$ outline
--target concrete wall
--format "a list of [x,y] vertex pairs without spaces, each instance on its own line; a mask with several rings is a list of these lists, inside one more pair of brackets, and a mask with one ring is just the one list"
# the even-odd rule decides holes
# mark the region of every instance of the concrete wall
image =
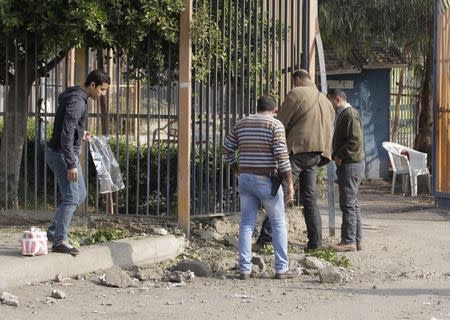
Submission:
[[377,70],[363,70],[361,74],[347,75],[328,75],[328,80],[353,80],[353,88],[349,89],[343,89],[347,94],[349,103],[357,109],[361,116],[363,124],[366,159],[366,178],[384,178],[388,176],[388,165],[389,161],[387,153],[382,147],[381,142],[389,140],[389,131],[390,79],[390,69],[381,69]]

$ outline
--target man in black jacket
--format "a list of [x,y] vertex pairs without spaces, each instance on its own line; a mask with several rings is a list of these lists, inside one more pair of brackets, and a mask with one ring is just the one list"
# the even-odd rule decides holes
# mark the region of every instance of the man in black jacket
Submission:
[[47,161],[57,180],[62,199],[61,203],[56,212],[52,225],[48,228],[47,233],[49,240],[53,241],[52,251],[76,255],[80,252],[67,242],[68,229],[77,206],[81,204],[86,198],[86,189],[79,159],[79,153],[81,142],[86,140],[89,136],[89,132],[85,131],[88,115],[87,104],[88,98],[97,99],[105,95],[110,83],[110,77],[101,70],[94,70],[88,76],[83,86],[69,87],[60,95],[58,101],[59,105],[56,111],[52,137],[48,143],[47,156]]

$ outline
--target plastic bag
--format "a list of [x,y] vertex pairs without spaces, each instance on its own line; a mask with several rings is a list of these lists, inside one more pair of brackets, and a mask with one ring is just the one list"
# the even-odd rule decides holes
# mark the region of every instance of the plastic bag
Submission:
[[48,254],[47,239],[47,233],[35,227],[31,227],[30,231],[25,231],[21,240],[20,240],[22,252],[23,255],[31,256],[35,256],[44,255]]
[[113,153],[108,143],[110,137],[102,136],[91,136],[89,140],[89,146],[92,158],[96,168],[99,182],[99,193],[105,193],[114,192],[122,189],[125,187],[123,181],[119,165],[113,154]]

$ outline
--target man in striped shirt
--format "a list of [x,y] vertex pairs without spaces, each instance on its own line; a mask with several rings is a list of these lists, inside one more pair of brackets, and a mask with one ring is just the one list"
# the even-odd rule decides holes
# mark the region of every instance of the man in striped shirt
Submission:
[[[240,280],[248,280],[252,275],[251,251],[252,235],[255,227],[257,211],[261,204],[265,207],[272,227],[273,243],[275,254],[276,279],[286,279],[296,277],[296,272],[289,269],[289,263],[287,251],[287,232],[285,220],[285,213],[284,200],[289,202],[293,200],[294,193],[290,163],[286,145],[285,130],[281,122],[274,118],[276,103],[271,96],[262,96],[257,103],[257,112],[237,122],[225,140],[223,150],[225,162],[237,168],[239,174],[238,183],[238,189],[240,196],[241,218],[239,236],[239,254]],[[276,168],[285,180],[287,185],[287,192],[283,200],[283,189],[280,187],[275,195],[272,195],[272,183],[270,175]],[[236,154],[239,153],[239,161]]]

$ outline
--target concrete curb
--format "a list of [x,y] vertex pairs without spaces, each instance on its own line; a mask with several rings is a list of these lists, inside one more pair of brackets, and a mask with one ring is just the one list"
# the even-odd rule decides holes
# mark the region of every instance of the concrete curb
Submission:
[[18,286],[34,282],[45,281],[54,278],[58,273],[65,277],[92,272],[101,269],[106,269],[115,265],[120,266],[142,265],[159,262],[168,259],[174,258],[184,250],[185,244],[185,238],[171,235],[134,240],[122,240],[111,243],[79,248],[81,252],[79,256],[75,257],[65,254],[57,254],[49,252],[47,256],[31,257],[0,257],[0,288],[6,288]]

